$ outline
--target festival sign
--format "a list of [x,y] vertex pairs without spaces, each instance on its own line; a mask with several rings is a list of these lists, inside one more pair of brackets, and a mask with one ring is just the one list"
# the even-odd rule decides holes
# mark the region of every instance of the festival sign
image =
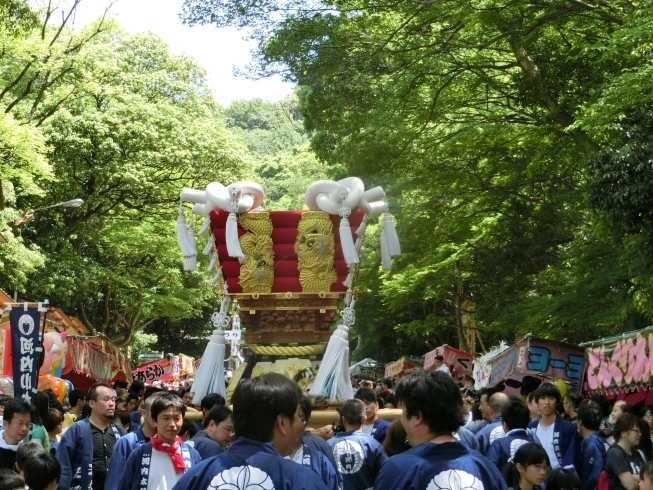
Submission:
[[452,371],[452,376],[455,381],[460,383],[464,383],[467,377],[472,375],[473,362],[475,355],[459,350],[445,344],[425,354],[424,359],[424,370],[431,371],[435,369],[435,357],[439,355],[443,356],[444,362]]
[[630,332],[621,335],[580,344],[585,348],[586,368],[583,385],[584,389],[592,393],[604,392],[610,394],[634,391],[642,387],[649,387],[653,371],[653,327],[648,327],[642,330]]
[[475,380],[475,388],[479,390],[488,386],[492,367],[491,360],[509,348],[505,341],[501,341],[499,346],[493,348],[481,356],[474,359],[473,363],[472,376]]
[[560,379],[572,383],[580,383],[584,359],[582,349],[570,344],[535,338],[527,338],[519,341],[499,355],[492,359],[488,386],[493,386],[508,379],[513,381],[505,385],[520,389],[522,380],[527,377],[546,378],[547,380]]
[[10,315],[12,361],[12,369],[14,385],[14,398],[21,398],[31,404],[33,395],[37,392],[37,379],[39,367],[38,356],[43,349],[40,343],[40,312],[47,313],[47,308],[40,303],[36,306],[29,307],[29,303],[24,303],[23,307],[19,306],[11,309]]
[[401,378],[406,370],[415,369],[422,369],[422,364],[416,361],[404,356],[398,360],[385,366],[385,377],[389,377],[397,379]]
[[134,380],[140,380],[144,382],[151,383],[154,381],[169,381],[173,379],[175,375],[179,376],[179,365],[178,358],[174,357],[172,360],[177,362],[172,362],[167,359],[161,359],[144,364],[136,368],[132,369],[132,375]]

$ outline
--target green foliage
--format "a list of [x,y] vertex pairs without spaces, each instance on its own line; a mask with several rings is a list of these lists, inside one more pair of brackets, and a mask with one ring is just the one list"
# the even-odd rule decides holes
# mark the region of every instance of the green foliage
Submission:
[[[49,298],[52,303],[81,318],[92,332],[107,334],[120,346],[131,344],[135,335],[162,318],[178,325],[183,320],[202,315],[216,299],[202,272],[184,273],[174,231],[180,189],[185,186],[201,187],[211,180],[232,181],[250,177],[252,169],[247,149],[225,128],[220,111],[205,84],[205,71],[187,56],[173,56],[162,41],[151,35],[129,35],[112,24],[100,21],[81,30],[45,25],[14,37],[14,56],[0,59],[3,65],[0,103],[6,103],[2,136],[6,154],[1,164],[5,207],[0,233],[8,242],[0,245],[0,283],[17,287],[31,298]],[[17,210],[44,206],[74,198],[84,199],[82,208],[36,210],[34,223],[16,225]]]
[[364,338],[355,355],[391,359],[401,354],[420,354],[431,344],[456,343],[461,296],[474,302],[476,322],[487,345],[527,334],[578,341],[635,328],[653,320],[651,279],[650,172],[651,32],[652,2],[587,4],[582,2],[552,3],[488,2],[389,2],[385,0],[310,2],[291,0],[205,2],[185,0],[183,16],[187,22],[251,27],[260,45],[254,75],[279,74],[298,83],[299,106],[317,158],[364,178],[368,187],[380,184],[387,190],[404,252],[389,272],[380,272],[378,248],[368,236],[354,330]]
[[156,334],[148,334],[141,331],[134,334],[131,345],[131,359],[137,361],[142,353],[150,351],[152,346],[158,342],[158,338]]

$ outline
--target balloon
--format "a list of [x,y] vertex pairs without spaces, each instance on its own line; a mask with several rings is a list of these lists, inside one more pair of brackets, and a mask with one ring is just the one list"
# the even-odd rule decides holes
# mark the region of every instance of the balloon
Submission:
[[69,344],[69,348],[67,350],[65,355],[63,367],[61,371],[61,375],[66,374],[73,370],[73,351],[71,343],[67,341],[67,344]]
[[71,392],[73,391],[74,387],[72,382],[68,380],[63,380],[65,384],[66,388],[64,398],[64,404],[69,404],[69,397]]
[[0,393],[8,395],[12,397],[14,396],[14,391],[13,378],[10,376],[0,376]]
[[52,356],[51,371],[54,376],[59,377],[61,376],[65,361],[66,355],[69,349],[69,346],[67,340],[67,333],[50,332],[45,336],[49,336],[53,339]]
[[49,334],[46,334],[43,339],[44,358],[44,362],[39,370],[39,375],[44,375],[49,374],[52,363],[53,358],[52,349],[54,342],[52,338]]
[[66,387],[64,380],[53,376],[49,374],[39,376],[38,383],[37,387],[38,391],[43,391],[49,388],[55,393],[60,403],[63,403]]
[[558,387],[559,390],[562,398],[565,396],[567,392],[567,385],[563,379],[559,378],[558,378],[554,384]]

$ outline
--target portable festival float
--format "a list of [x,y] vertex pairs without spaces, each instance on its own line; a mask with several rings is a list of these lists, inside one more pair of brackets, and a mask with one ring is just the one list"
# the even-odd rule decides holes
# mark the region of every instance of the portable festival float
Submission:
[[[353,396],[349,373],[349,327],[355,322],[356,282],[367,220],[370,215],[382,214],[383,224],[380,241],[383,268],[389,269],[392,257],[401,254],[398,237],[381,186],[366,191],[360,178],[351,177],[339,181],[321,180],[309,186],[305,194],[306,210],[284,211],[267,211],[263,209],[264,191],[260,185],[249,181],[237,182],[227,187],[212,181],[204,191],[186,188],[181,193],[177,229],[178,242],[183,256],[185,270],[196,270],[197,256],[193,217],[186,225],[183,202],[194,202],[193,213],[205,217],[199,235],[209,234],[202,253],[211,257],[208,271],[221,299],[220,310],[212,318],[215,328],[207,346],[192,387],[193,403],[198,403],[207,392],[218,392],[229,398],[239,380],[272,371],[281,373],[297,381],[310,396],[337,403]],[[235,330],[242,328],[250,356],[236,369],[226,391],[224,379],[225,333],[231,324]],[[334,332],[330,330],[338,312],[341,318]],[[237,302],[238,312],[230,317],[233,301]],[[237,346],[232,345],[232,356],[238,356]]]

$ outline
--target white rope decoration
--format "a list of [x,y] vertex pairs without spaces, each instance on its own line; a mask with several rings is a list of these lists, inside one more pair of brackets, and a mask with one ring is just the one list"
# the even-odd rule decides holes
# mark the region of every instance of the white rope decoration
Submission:
[[[219,209],[229,212],[226,227],[226,234],[227,250],[230,257],[238,258],[241,262],[245,260],[245,256],[240,246],[238,235],[237,215],[259,208],[264,199],[265,194],[262,187],[257,183],[249,181],[239,181],[226,187],[219,182],[212,182],[208,184],[205,191],[187,188],[182,189],[180,200],[194,202],[193,212],[207,217],[212,210]],[[199,233],[203,234],[210,229],[210,222],[206,221]],[[213,243],[205,247],[206,255],[210,253]]]
[[[315,211],[319,210],[341,217],[340,230],[340,241],[345,261],[349,267],[360,262],[359,256],[362,244],[362,237],[367,226],[366,217],[356,231],[357,239],[354,243],[348,219],[353,209],[358,208],[362,209],[367,215],[383,213],[383,230],[381,237],[382,264],[384,269],[390,269],[391,263],[390,258],[401,254],[399,242],[392,218],[389,213],[383,189],[379,186],[366,191],[361,179],[354,177],[349,177],[337,182],[328,180],[320,180],[310,185],[305,194],[305,201],[309,209]],[[350,282],[349,277],[346,283]]]

